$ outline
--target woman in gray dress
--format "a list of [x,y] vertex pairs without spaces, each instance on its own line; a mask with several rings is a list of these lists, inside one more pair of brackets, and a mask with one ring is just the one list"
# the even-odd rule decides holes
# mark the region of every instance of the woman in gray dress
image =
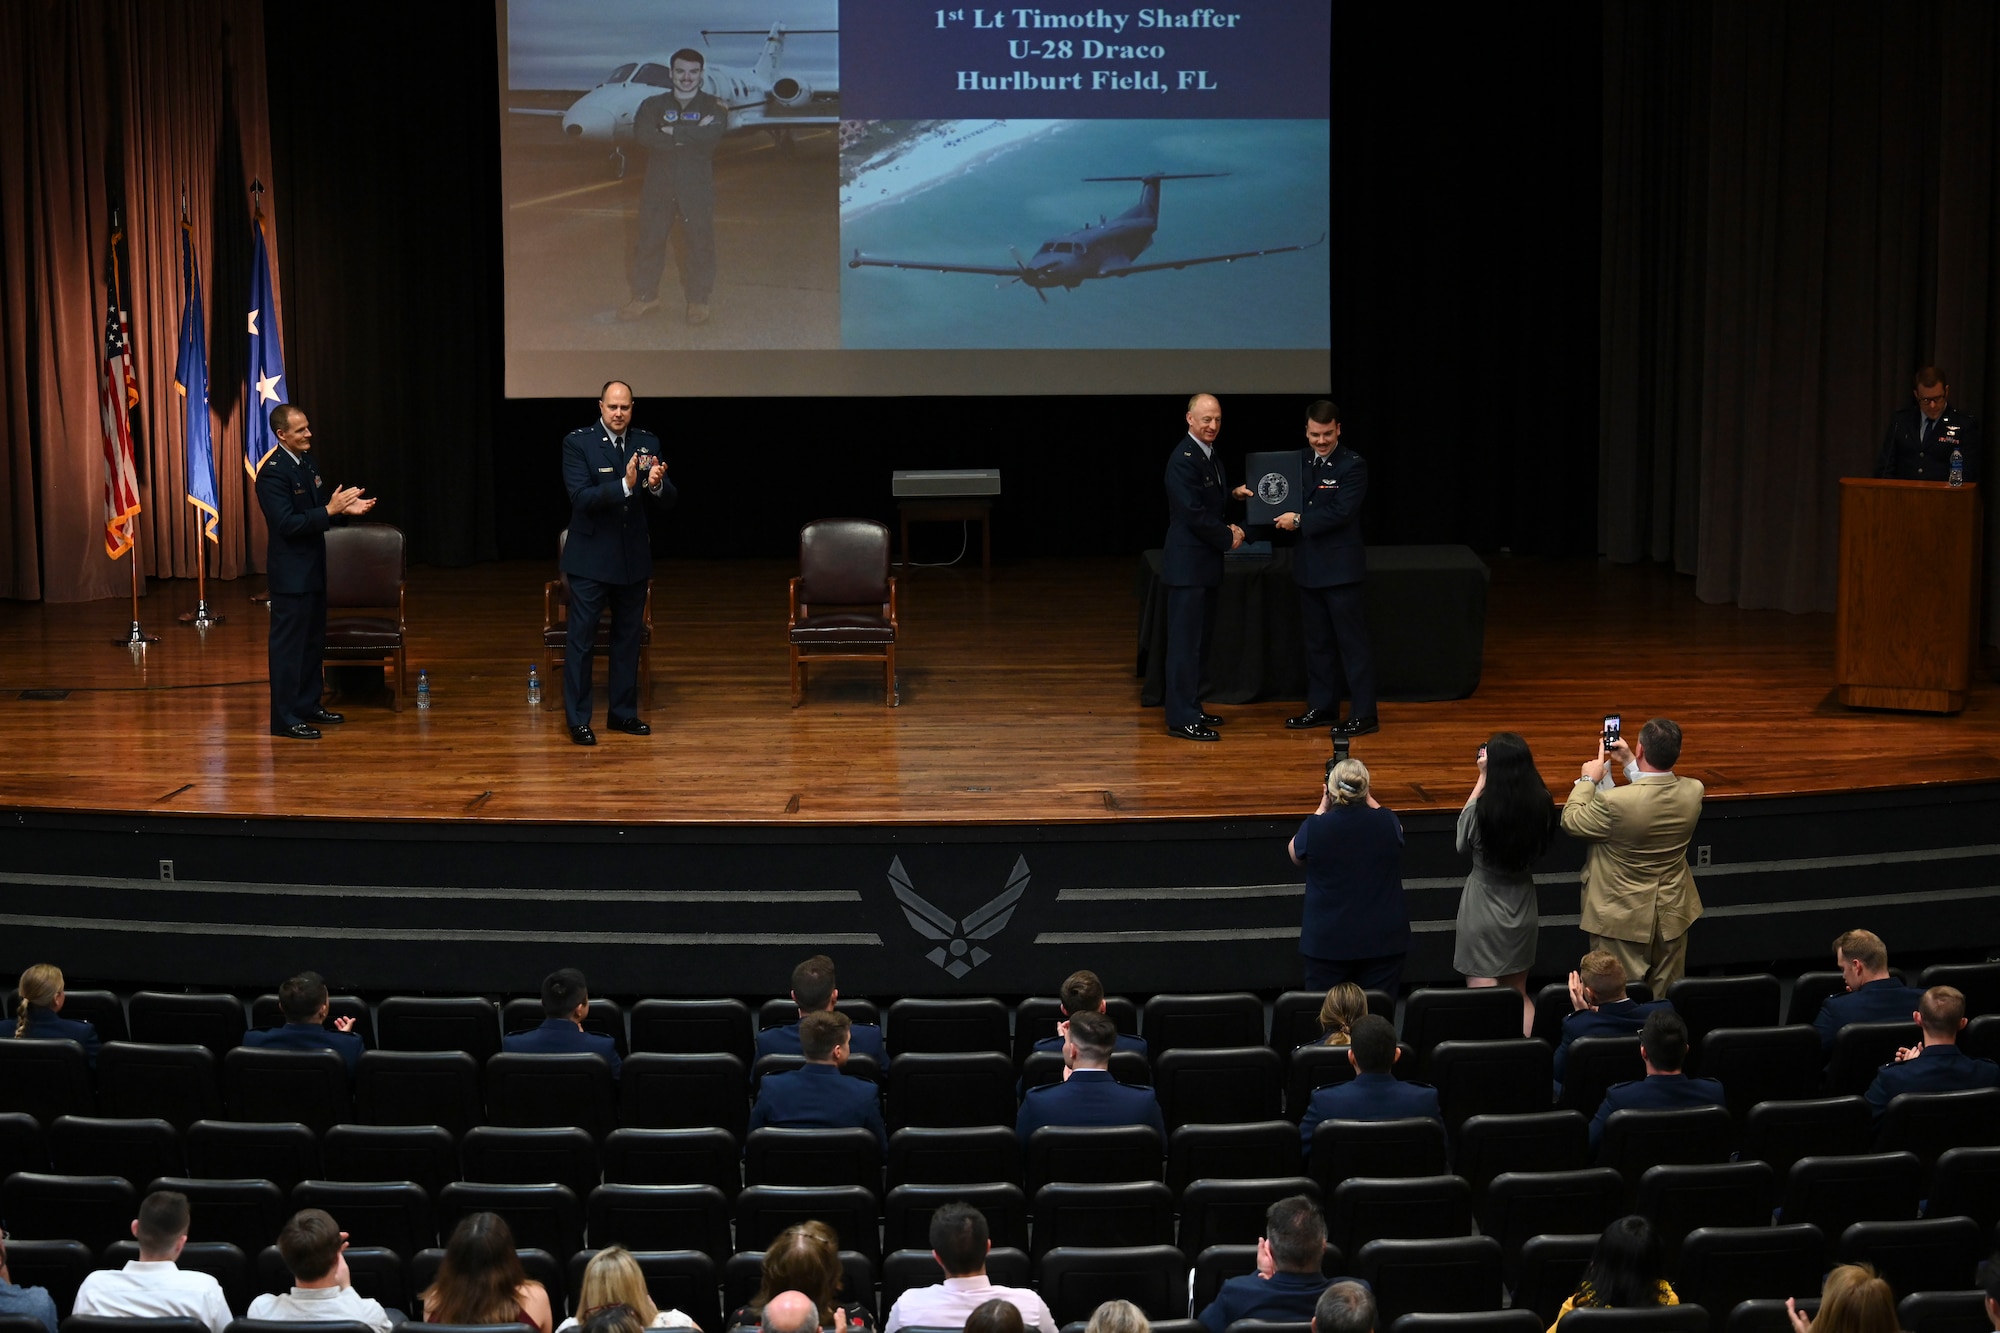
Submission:
[[1533,1034],[1534,1004],[1527,992],[1527,979],[1535,958],[1538,922],[1532,867],[1549,845],[1556,819],[1554,802],[1524,739],[1515,733],[1496,733],[1478,753],[1479,777],[1457,822],[1457,850],[1472,857],[1474,867],[1466,882],[1456,922],[1457,935],[1453,965],[1472,987],[1507,985],[1522,996],[1524,1034]]

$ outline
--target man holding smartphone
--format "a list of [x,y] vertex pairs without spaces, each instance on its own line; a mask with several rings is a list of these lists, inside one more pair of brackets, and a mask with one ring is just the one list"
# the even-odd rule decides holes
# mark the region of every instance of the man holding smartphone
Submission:
[[[1669,718],[1648,720],[1631,746],[1612,730],[1609,717],[1595,760],[1585,763],[1561,814],[1561,826],[1573,837],[1590,844],[1583,873],[1581,928],[1590,935],[1591,947],[1613,955],[1629,980],[1643,981],[1655,996],[1665,996],[1668,988],[1686,972],[1686,933],[1703,910],[1685,854],[1701,814],[1704,784],[1674,774],[1683,741],[1680,727]],[[1618,787],[1611,773],[1613,763],[1624,769],[1628,785]]]
[[629,385],[614,379],[601,389],[599,423],[568,433],[563,445],[563,476],[573,510],[560,564],[570,586],[563,695],[570,737],[576,745],[596,745],[592,727],[592,658],[598,622],[608,602],[611,613],[607,725],[632,735],[649,735],[651,728],[637,713],[637,668],[651,568],[650,537],[643,496],[670,507],[677,497],[654,434],[630,426],[635,401]]

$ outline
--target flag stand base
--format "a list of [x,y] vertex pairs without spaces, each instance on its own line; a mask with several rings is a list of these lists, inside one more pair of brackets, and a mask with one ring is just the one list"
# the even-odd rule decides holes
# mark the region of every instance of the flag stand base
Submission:
[[218,613],[212,614],[205,599],[199,603],[195,611],[182,613],[178,618],[180,623],[204,630],[213,625],[225,623],[227,617]]
[[112,641],[116,645],[122,646],[139,647],[160,641],[158,637],[144,633],[141,624],[136,620],[131,623],[128,637]]

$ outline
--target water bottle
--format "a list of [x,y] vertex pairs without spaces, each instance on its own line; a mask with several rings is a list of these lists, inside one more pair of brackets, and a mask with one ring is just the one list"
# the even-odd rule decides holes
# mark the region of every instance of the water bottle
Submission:
[[540,707],[542,702],[542,694],[537,665],[531,664],[528,684],[527,703],[533,707]]
[[427,671],[420,669],[416,692],[416,707],[420,710],[428,710],[431,706],[430,688],[428,682]]
[[1955,488],[1962,487],[1964,481],[1963,458],[1962,451],[1954,447],[1949,458],[1949,468],[1947,482],[1948,486]]

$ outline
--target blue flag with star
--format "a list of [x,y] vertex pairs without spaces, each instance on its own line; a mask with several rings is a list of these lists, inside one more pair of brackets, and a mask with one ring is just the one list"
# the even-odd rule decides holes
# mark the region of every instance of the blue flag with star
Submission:
[[213,463],[206,352],[205,324],[199,272],[192,248],[191,225],[184,211],[181,223],[184,301],[179,329],[175,384],[183,399],[187,458],[187,499],[201,514],[202,535],[219,545],[217,489]]
[[245,468],[253,480],[263,461],[279,446],[268,417],[272,409],[285,400],[283,354],[273,293],[263,213],[259,209],[256,213],[248,303],[248,366],[245,383],[247,399]]

